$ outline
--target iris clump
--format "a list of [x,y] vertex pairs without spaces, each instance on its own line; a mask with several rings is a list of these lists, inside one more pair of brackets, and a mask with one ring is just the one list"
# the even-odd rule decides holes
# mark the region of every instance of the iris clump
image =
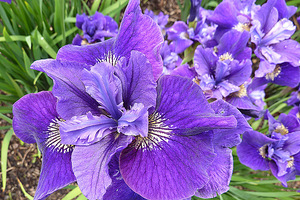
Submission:
[[[177,76],[161,76],[163,64],[158,52],[163,40],[160,28],[150,17],[142,14],[138,0],[131,0],[125,12],[118,34],[110,40],[90,45],[80,46],[68,45],[60,49],[56,59],[47,59],[34,62],[30,68],[45,72],[55,83],[51,92],[42,92],[25,96],[15,103],[13,124],[16,135],[24,141],[31,143],[37,142],[43,156],[43,164],[35,199],[43,199],[55,191],[75,181],[84,195],[89,199],[115,198],[130,199],[134,197],[142,199],[184,199],[196,194],[201,197],[209,198],[225,192],[229,189],[229,182],[232,174],[233,162],[230,148],[240,143],[240,134],[251,129],[242,115],[236,108],[221,100],[209,104],[199,86],[189,79]],[[34,113],[31,109],[34,104]]]
[[[15,103],[13,109],[13,127],[16,134],[24,142],[37,144],[43,156],[41,174],[34,199],[42,199],[73,182],[77,183],[84,196],[90,199],[151,199],[155,200],[184,199],[190,198],[194,195],[201,198],[213,198],[228,191],[233,171],[233,157],[231,148],[237,146],[237,154],[241,163],[255,170],[270,170],[277,179],[285,186],[299,174],[300,130],[299,91],[292,93],[292,98],[286,103],[295,106],[288,115],[282,113],[277,120],[266,110],[265,91],[271,84],[293,87],[299,86],[299,74],[300,52],[298,43],[290,38],[295,31],[295,27],[289,19],[295,12],[295,7],[287,6],[283,0],[269,1],[262,5],[256,5],[254,0],[238,1],[223,0],[213,11],[201,8],[201,1],[191,0],[191,8],[188,23],[179,20],[167,28],[168,16],[161,12],[158,16],[148,10],[142,13],[139,0],[130,0],[119,29],[117,23],[111,18],[97,12],[93,16],[77,15],[76,27],[83,30],[83,36],[76,35],[72,45],[66,45],[59,50],[56,59],[47,59],[35,61],[30,68],[46,73],[53,81],[53,89],[25,96]],[[246,120],[252,117],[268,121],[269,133],[266,135],[253,129]]]

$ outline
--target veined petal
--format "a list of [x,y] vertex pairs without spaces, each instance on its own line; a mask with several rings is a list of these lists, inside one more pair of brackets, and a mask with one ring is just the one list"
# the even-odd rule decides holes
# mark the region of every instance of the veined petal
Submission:
[[[122,59],[116,66],[121,72],[121,74],[117,72],[117,76],[120,76],[120,80],[122,81],[123,90],[123,94],[124,108],[128,109],[136,103],[143,103],[145,107],[155,106],[157,92],[156,94],[156,83],[154,77],[152,73],[152,67],[145,55],[137,51],[132,51],[131,56],[127,65]],[[122,74],[125,76],[122,78]]]
[[213,70],[215,70],[216,62],[218,61],[218,57],[215,55],[214,54],[212,49],[205,49],[200,45],[196,48],[194,57],[195,67],[196,72],[201,76],[202,76],[205,74],[212,74]]
[[69,120],[60,123],[60,129],[61,133],[62,143],[66,144],[79,145],[87,145],[95,143],[99,141],[108,134],[116,130],[117,125],[116,121],[104,115],[98,116],[94,116],[90,113],[87,113],[87,115],[79,116],[75,116]]
[[71,167],[71,156],[73,149],[73,147],[69,145],[65,145],[61,144],[58,121],[60,121],[60,118],[56,111],[56,107],[57,99],[53,96],[51,92],[41,92],[34,94],[28,94],[15,103],[13,109],[14,118],[13,119],[13,127],[17,136],[25,142],[35,143],[36,142],[43,156],[41,172],[37,189],[35,195],[35,199],[43,199],[55,191],[62,188],[76,180]]
[[288,39],[292,36],[296,29],[296,28],[291,21],[285,18],[277,22],[274,26],[263,38],[260,45],[269,45],[278,43],[284,40]]
[[111,53],[108,53],[113,51],[113,44],[115,40],[115,38],[113,38],[102,42],[89,45],[78,46],[76,45],[66,45],[59,49],[56,59],[59,60],[63,60],[80,63],[93,66],[94,65],[102,61],[107,61],[111,60]]
[[85,87],[83,83],[81,78],[83,69],[89,69],[90,66],[74,62],[70,62],[53,60],[50,63],[49,60],[40,60],[42,61],[37,61],[32,64],[31,68],[45,72],[48,76],[52,78],[54,82],[53,91],[54,96],[58,98],[57,111],[62,118],[66,120],[74,116],[78,116],[83,115],[90,111],[94,114],[101,114],[101,110],[99,108],[99,103],[95,100],[85,91]]
[[82,80],[86,88],[86,92],[98,102],[104,109],[107,112],[111,115],[113,119],[118,120],[121,115],[121,108],[120,104],[122,103],[122,88],[120,79],[114,75],[114,67],[110,64],[106,62],[103,62],[91,67],[91,71],[85,70],[82,73]]
[[210,131],[194,136],[181,136],[177,135],[165,126],[159,121],[153,121],[149,126],[148,138],[137,137],[126,149],[122,151],[120,158],[120,168],[122,176],[127,185],[134,191],[147,199],[158,200],[181,199],[190,197],[195,193],[196,189],[201,188],[208,182],[209,178],[207,171],[214,158],[214,154],[211,144],[212,136]]
[[112,180],[112,183],[107,190],[104,196],[103,197],[104,200],[108,199],[112,199],[133,200],[146,200],[138,194],[131,190],[128,186],[124,181],[122,176],[120,172],[119,163],[120,152],[117,152],[111,159],[108,166],[109,168],[109,174]]
[[275,54],[279,54],[281,56],[278,63],[288,62],[289,63],[295,67],[298,67],[300,64],[300,46],[298,42],[294,40],[290,39],[289,39],[273,45],[272,46],[274,52],[271,53]]
[[102,199],[107,190],[112,183],[112,180],[110,176],[108,166],[111,159],[115,153],[127,147],[129,143],[133,140],[133,136],[126,136],[121,134],[115,133],[109,134],[100,141],[94,144],[86,146],[76,146],[73,152],[72,157],[72,165],[75,176],[79,187],[83,194],[89,199]]
[[234,116],[222,116],[216,115],[208,103],[204,96],[202,91],[198,85],[190,80],[182,77],[174,76],[163,76],[159,81],[157,90],[158,96],[156,108],[159,115],[160,120],[170,127],[175,127],[183,134],[182,130],[188,130],[185,134],[198,134],[204,131],[220,128],[234,128],[236,125],[236,120]]
[[114,46],[114,50],[115,54],[119,57],[125,56],[128,62],[132,50],[136,50],[144,54],[152,65],[152,71],[155,79],[159,78],[162,72],[163,66],[161,57],[159,53],[160,47],[163,42],[163,36],[157,23],[148,16],[143,14],[140,7],[140,0],[131,0],[126,8],[122,22],[120,26],[119,33],[116,39]]
[[212,198],[224,193],[228,191],[229,189],[229,185],[231,178],[233,170],[233,163],[232,152],[229,148],[216,147],[215,151],[216,155],[217,155],[210,168],[209,169],[208,173],[210,178],[209,182],[202,188],[197,190],[198,191],[194,194],[197,196],[203,198]]

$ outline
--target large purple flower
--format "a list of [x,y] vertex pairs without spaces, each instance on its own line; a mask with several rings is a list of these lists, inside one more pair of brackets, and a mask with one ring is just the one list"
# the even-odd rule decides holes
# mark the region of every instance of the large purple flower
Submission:
[[59,122],[63,120],[56,111],[57,99],[53,96],[51,92],[42,92],[35,94],[28,94],[15,103],[13,107],[13,128],[16,135],[23,141],[27,143],[37,143],[43,157],[42,160],[42,166],[39,181],[35,195],[35,199],[43,199],[45,198],[55,191],[62,188],[75,181],[76,181],[71,164],[71,155],[74,149],[73,145],[65,145],[61,143],[59,128]]

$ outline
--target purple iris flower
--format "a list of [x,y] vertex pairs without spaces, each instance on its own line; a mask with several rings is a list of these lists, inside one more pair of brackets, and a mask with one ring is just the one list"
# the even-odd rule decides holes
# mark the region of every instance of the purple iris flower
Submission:
[[216,32],[215,39],[218,40],[222,37],[223,34],[232,29],[234,29],[242,32],[243,30],[249,31],[250,29],[251,22],[252,16],[252,12],[258,8],[259,7],[254,4],[255,0],[247,0],[243,1],[237,0],[224,0],[217,6],[213,13],[213,14],[208,17],[208,20],[218,25],[217,31]]
[[267,170],[271,169],[272,173],[277,179],[281,181],[284,186],[287,187],[287,181],[295,179],[295,175],[300,175],[300,149],[299,145],[300,139],[300,133],[299,128],[300,124],[298,119],[294,116],[290,115],[281,114],[277,121],[272,117],[268,111],[267,115],[269,122],[269,135],[267,136],[259,132],[254,131],[248,132],[244,134],[242,143],[237,147],[237,153],[241,163],[255,170]]
[[251,40],[256,46],[255,53],[260,60],[259,69],[255,73],[255,77],[262,77],[269,73],[271,73],[275,70],[277,65],[281,64],[286,62],[295,67],[298,67],[300,62],[300,46],[298,42],[289,38],[294,34],[296,28],[293,24],[288,18],[293,14],[294,8],[287,7],[283,1],[279,0],[277,1],[269,1],[260,8],[255,14],[253,18],[251,30]]
[[13,128],[16,135],[23,141],[27,143],[37,143],[38,147],[42,154],[42,166],[38,185],[35,194],[35,199],[43,199],[45,198],[55,191],[64,187],[76,181],[71,164],[71,155],[75,147],[71,145],[66,145],[61,143],[59,128],[59,122],[63,121],[63,120],[56,111],[57,100],[51,92],[41,92],[36,94],[28,94],[15,103],[13,107]]
[[281,64],[277,64],[275,68],[272,72],[268,73],[263,77],[259,78],[255,78],[254,77],[253,82],[258,86],[264,85],[268,83],[272,83],[284,86],[295,87],[299,84],[300,80],[300,71],[299,67],[295,67],[293,66],[289,63],[283,63]]
[[[44,67],[44,71],[54,79],[53,92],[58,100],[57,109],[64,121],[59,123],[62,143],[75,146],[71,159],[73,169],[78,185],[85,196],[90,199],[101,199],[109,191],[113,191],[121,196],[124,193],[132,195],[131,189],[136,193],[147,199],[180,199],[192,196],[198,188],[202,188],[204,195],[214,195],[220,188],[218,184],[223,186],[222,190],[227,190],[232,168],[232,160],[230,150],[226,148],[235,145],[240,141],[239,134],[249,127],[246,121],[236,109],[222,101],[210,104],[205,100],[203,93],[197,85],[188,79],[176,76],[165,76],[159,79],[157,88],[152,74],[151,65],[144,55],[136,51],[132,51],[128,66],[124,57],[114,66],[104,61],[90,67],[82,64],[68,61],[53,61]],[[113,157],[120,151],[119,166],[121,176],[124,182],[115,181],[115,173],[109,171],[117,170],[109,167]],[[211,179],[209,174],[221,173],[224,167],[229,170],[215,180]],[[221,149],[217,153],[227,163],[219,162],[216,158],[217,147]],[[115,189],[120,183],[125,189],[119,191]],[[70,116],[70,111],[77,110],[77,114]],[[222,132],[220,128],[235,130]],[[212,164],[215,170],[209,169]],[[218,134],[221,138],[216,140]],[[223,181],[218,181],[221,176]],[[129,187],[124,187],[125,182]]]
[[241,32],[234,30],[226,33],[220,40],[219,45],[214,48],[205,48],[198,46],[195,52],[194,61],[195,65],[195,69],[198,74],[200,82],[200,86],[202,90],[206,93],[208,98],[213,98],[220,99],[240,90],[240,86],[250,77],[252,71],[250,57],[251,59],[251,48],[246,47],[248,40],[250,36],[248,32]]
[[189,28],[187,24],[185,22],[181,21],[176,21],[171,27],[167,29],[168,40],[171,40],[171,45],[175,47],[175,50],[174,48],[175,53],[182,53],[186,49],[193,44],[193,40],[190,39],[190,37],[189,33],[193,32],[193,28]]
[[160,54],[162,57],[163,61],[163,65],[164,69],[163,70],[163,74],[167,75],[171,73],[175,68],[181,65],[182,60],[178,54],[174,52],[174,46],[172,45],[168,45],[168,43],[169,42],[165,41],[162,46],[160,50]]
[[265,94],[264,90],[267,86],[267,84],[262,85],[258,85],[254,83],[250,77],[248,80],[241,85],[239,91],[233,93],[226,97],[225,101],[233,105],[239,109],[245,116],[257,118],[262,116],[264,112],[263,112],[265,104],[264,100]]
[[[92,43],[101,41],[101,42],[105,40],[105,38],[113,37],[117,35],[118,31],[118,25],[114,20],[114,19],[109,16],[105,16],[101,13],[97,12],[92,16],[88,16],[84,13],[81,15],[77,14],[76,19],[76,25],[79,29],[83,30],[83,36],[81,37],[77,34],[72,43],[73,44],[78,45],[78,44],[82,44],[82,42],[88,43]],[[79,43],[79,42],[81,38],[81,42]]]
[[296,118],[300,119],[300,109],[299,105],[297,106],[295,106],[289,113],[289,115],[295,116]]
[[165,15],[163,14],[165,13],[161,12],[157,15],[154,14],[153,11],[146,9],[144,13],[144,14],[149,16],[158,24],[161,29],[162,32],[165,32],[165,26],[167,25],[168,21],[169,15]]

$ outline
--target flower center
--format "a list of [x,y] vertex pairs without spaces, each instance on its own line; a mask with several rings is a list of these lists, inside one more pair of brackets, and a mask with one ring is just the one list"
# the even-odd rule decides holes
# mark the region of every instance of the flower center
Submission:
[[245,86],[244,85],[243,83],[240,87],[240,90],[239,91],[234,93],[235,96],[240,98],[246,96],[247,96],[247,91]]
[[159,149],[158,150],[162,149],[161,147],[161,143],[163,142],[167,143],[168,142],[171,135],[172,129],[164,123],[165,119],[161,117],[161,115],[160,114],[156,112],[149,116],[149,123],[148,132],[149,130],[147,137],[143,137],[139,136],[136,137],[135,148],[137,149],[142,148],[143,151],[149,150],[148,151]]
[[288,129],[282,124],[278,126],[277,126],[275,130],[273,131],[277,133],[281,133],[281,135],[285,135],[289,133]]
[[289,160],[287,164],[287,168],[289,168],[293,167],[294,163],[294,157],[292,156],[290,156],[291,160]]
[[102,59],[98,58],[97,61],[99,63],[103,62],[107,62],[109,63],[113,66],[115,66],[117,63],[119,59],[120,58],[115,55],[115,53],[114,55],[112,51],[108,51],[104,58],[100,58]]
[[45,144],[48,148],[52,148],[52,150],[61,153],[66,153],[71,151],[74,149],[74,145],[66,145],[61,143],[61,139],[59,129],[59,122],[65,121],[62,119],[56,118],[52,120],[52,121],[48,127],[48,130],[44,133],[47,134]]
[[267,153],[267,149],[268,145],[266,144],[264,145],[260,148],[259,149],[259,154],[264,158],[266,158]]
[[233,27],[233,29],[234,29],[240,32],[247,31],[249,32],[250,31],[250,27],[248,23],[241,23],[239,22],[238,24]]
[[233,61],[232,54],[231,54],[227,52],[223,54],[219,57],[220,62],[221,61],[228,60]]
[[277,64],[273,72],[269,73],[266,74],[265,78],[268,80],[274,81],[274,80],[281,72],[281,67],[278,65]]

